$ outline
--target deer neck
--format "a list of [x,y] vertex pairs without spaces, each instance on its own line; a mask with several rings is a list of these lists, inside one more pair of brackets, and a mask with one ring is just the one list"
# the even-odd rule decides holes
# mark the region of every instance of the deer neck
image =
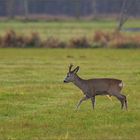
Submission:
[[82,90],[85,90],[83,89],[84,85],[84,80],[77,75],[75,75],[75,81],[74,79],[73,83]]

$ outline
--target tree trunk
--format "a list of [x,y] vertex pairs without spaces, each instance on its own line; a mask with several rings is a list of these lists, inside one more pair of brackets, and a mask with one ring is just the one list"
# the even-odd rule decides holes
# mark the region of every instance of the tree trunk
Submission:
[[24,0],[24,12],[25,20],[28,20],[28,12],[29,14],[28,7],[28,0]]
[[121,11],[118,25],[117,30],[118,31],[120,31],[121,30],[123,26],[126,22],[128,19],[130,15],[129,15],[132,11],[133,8],[131,7],[134,6],[136,4],[136,0],[131,1],[133,0],[123,0]]
[[6,7],[7,11],[7,15],[9,19],[14,19],[14,10],[15,0],[7,0],[6,5],[7,3]]
[[80,19],[80,4],[81,4],[80,0],[77,0],[75,1],[76,5],[76,19]]
[[93,14],[93,19],[97,19],[97,11],[96,4],[96,0],[92,0],[92,4]]

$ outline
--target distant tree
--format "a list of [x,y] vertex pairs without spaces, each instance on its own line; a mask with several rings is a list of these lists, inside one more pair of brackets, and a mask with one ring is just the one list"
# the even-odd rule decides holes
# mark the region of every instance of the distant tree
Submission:
[[24,10],[25,20],[28,20],[28,0],[24,0]]
[[6,3],[7,15],[9,19],[13,19],[14,17],[14,8],[15,0],[7,0]]
[[97,19],[97,6],[96,8],[97,4],[96,6],[96,0],[92,0],[92,4],[93,14],[93,19]]
[[80,0],[76,0],[75,2],[76,6],[76,19],[79,19],[80,17],[80,11],[81,1]]
[[122,5],[120,14],[119,21],[117,28],[117,31],[120,31],[125,23],[126,23],[129,18],[131,14],[132,10],[134,10],[134,5],[135,7],[136,0],[122,0]]

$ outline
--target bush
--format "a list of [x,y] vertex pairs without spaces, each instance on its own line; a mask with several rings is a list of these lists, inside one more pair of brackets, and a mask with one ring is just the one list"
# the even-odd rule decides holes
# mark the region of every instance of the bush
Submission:
[[70,40],[68,47],[73,48],[89,48],[90,46],[90,45],[86,37],[81,37],[79,38],[74,38]]
[[41,40],[38,34],[39,33],[32,33],[29,37],[27,36],[21,35],[17,35],[15,31],[11,30],[9,30],[4,36],[0,38],[0,45],[3,47],[40,47],[41,44]]
[[130,38],[118,38],[120,39],[116,38],[109,43],[109,46],[112,48],[140,48],[140,42],[135,41],[135,39],[128,37]]
[[28,36],[24,37],[24,41],[25,47],[40,47],[42,43],[42,42],[38,33],[35,32],[31,33],[32,34],[28,37],[26,37]]
[[21,36],[17,36],[16,38],[16,42],[15,47],[22,47],[22,48],[26,46],[25,39],[25,37],[20,35]]
[[108,45],[108,43],[111,39],[111,34],[109,33],[105,33],[100,31],[96,31],[93,38],[93,44],[98,44],[98,47],[107,47]]
[[2,38],[2,46],[5,47],[15,47],[16,43],[16,35],[15,31],[11,30],[9,30]]
[[21,35],[17,35],[16,31],[10,30],[3,36],[0,36],[0,46],[3,47],[25,47],[23,48],[30,47],[35,47],[54,48],[67,48],[65,47],[72,48],[90,48],[88,47],[95,48],[103,47],[118,48],[140,48],[140,35],[131,36],[125,35],[119,32],[115,32],[109,33],[108,32],[96,31],[92,40],[93,41],[89,41],[86,37],[73,38],[68,41],[69,42],[64,42],[56,38],[52,37],[48,37],[46,40],[42,41],[39,34],[36,32],[31,33],[29,36]]
[[91,48],[99,48],[103,47],[103,45],[99,43],[96,42],[91,44]]
[[2,37],[0,35],[0,48],[2,45]]
[[125,37],[122,33],[118,32],[106,33],[100,31],[96,31],[98,32],[95,32],[93,39],[93,43],[92,46],[95,47],[104,47],[119,48],[140,48],[140,36],[137,35],[135,36],[134,37],[125,35]]
[[46,48],[65,48],[66,47],[66,43],[59,40],[59,39],[52,37],[47,38],[43,43],[42,46]]

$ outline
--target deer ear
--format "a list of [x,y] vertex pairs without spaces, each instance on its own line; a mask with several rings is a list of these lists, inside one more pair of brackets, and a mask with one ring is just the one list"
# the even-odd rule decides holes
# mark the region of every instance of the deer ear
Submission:
[[80,67],[78,66],[72,71],[75,73],[77,73],[78,72]]
[[70,73],[73,66],[73,64],[70,64],[69,69],[69,71]]

